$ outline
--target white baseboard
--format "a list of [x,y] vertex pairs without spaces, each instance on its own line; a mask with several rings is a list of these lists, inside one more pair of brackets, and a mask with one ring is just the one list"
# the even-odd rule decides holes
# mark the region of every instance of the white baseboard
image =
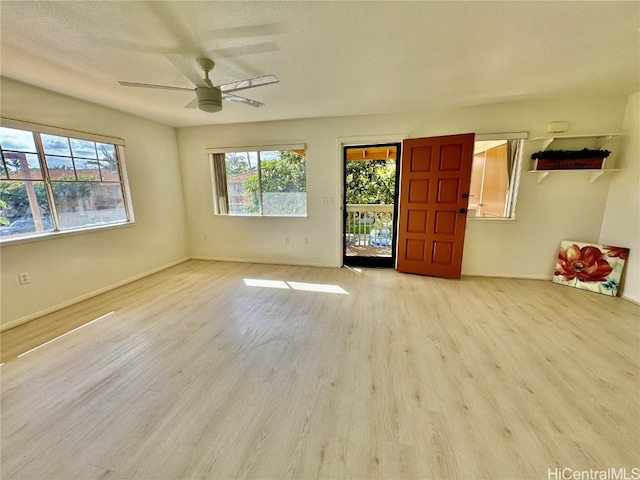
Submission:
[[[107,286],[61,303],[48,308],[7,323],[0,326],[0,332],[20,325],[54,312],[81,302],[124,285],[128,284],[190,260],[196,260],[245,263],[300,266],[328,268],[341,268],[337,265],[321,263],[297,262],[281,262],[258,259],[193,256],[183,258]],[[463,274],[463,277],[509,278],[517,279],[540,280],[550,281],[553,277],[548,275],[502,275],[480,274]],[[621,298],[636,304],[640,305],[638,301],[622,295]]]
[[[526,279],[533,280],[540,280],[551,281],[553,278],[552,274],[547,276],[533,275],[502,275],[480,274],[463,274],[463,276],[472,277],[500,278]],[[624,295],[620,295],[619,298],[620,298],[635,304],[640,305],[640,301],[636,300]]]
[[463,273],[462,276],[465,277],[475,277],[498,278],[503,278],[533,280],[543,280],[548,281],[552,280],[553,276],[551,275],[524,275],[514,274],[516,275],[508,274],[467,274]]
[[224,262],[243,263],[268,264],[275,265],[305,266],[310,267],[333,268],[340,268],[340,266],[333,264],[306,262],[300,262],[282,261],[258,259],[239,258],[221,257],[192,256],[191,259],[195,260],[216,261]]
[[133,282],[184,262],[190,260],[189,256],[175,261],[115,283],[82,295],[40,311],[28,315],[7,323],[0,326],[0,332],[20,325],[36,319],[43,316],[76,304],[119,287]]
[[636,300],[624,295],[622,295],[619,297],[627,301],[628,301],[637,305],[640,305],[640,301]]

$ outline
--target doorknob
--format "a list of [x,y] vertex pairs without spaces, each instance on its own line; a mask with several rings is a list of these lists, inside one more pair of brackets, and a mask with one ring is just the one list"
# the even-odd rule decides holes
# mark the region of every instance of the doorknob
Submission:
[[468,198],[468,194],[466,193],[462,193],[461,196],[461,198],[466,199],[464,198]]
[[464,208],[460,208],[459,211],[459,213],[463,214],[466,213],[467,210]]

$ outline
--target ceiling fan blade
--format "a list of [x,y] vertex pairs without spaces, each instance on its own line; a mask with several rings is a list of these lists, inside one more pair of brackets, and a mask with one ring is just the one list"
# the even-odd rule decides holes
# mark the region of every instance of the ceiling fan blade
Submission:
[[198,87],[208,88],[209,86],[205,81],[191,65],[186,59],[185,57],[178,53],[164,53],[165,57],[188,78]]
[[141,83],[122,81],[117,81],[120,85],[128,87],[135,87],[148,88],[168,90],[187,91],[194,91],[194,88],[189,88],[169,86],[152,84]]
[[197,102],[197,97],[195,97],[187,104],[186,104],[184,108],[196,108],[197,106],[198,100]]
[[222,93],[222,98],[226,100],[239,103],[243,103],[255,107],[260,107],[265,105],[264,103],[243,97],[226,93]]
[[279,82],[278,76],[272,75],[267,75],[265,76],[257,77],[255,78],[247,79],[218,86],[222,92],[230,92],[242,90],[259,86],[266,85]]

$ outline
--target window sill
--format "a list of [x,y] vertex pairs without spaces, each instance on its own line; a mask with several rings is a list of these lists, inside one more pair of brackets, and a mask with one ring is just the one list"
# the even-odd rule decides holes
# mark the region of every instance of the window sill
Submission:
[[212,214],[216,218],[222,218],[226,217],[235,218],[272,218],[270,219],[277,218],[308,218],[308,215],[266,215],[244,214]]
[[9,238],[0,240],[0,248],[22,244],[56,239],[59,238],[93,233],[101,231],[132,227],[136,225],[136,223],[132,221],[132,222],[95,226],[86,228],[53,232],[39,235],[32,235],[15,238]]
[[514,218],[500,217],[468,217],[467,220],[473,222],[487,222],[508,223],[516,223],[516,219]]

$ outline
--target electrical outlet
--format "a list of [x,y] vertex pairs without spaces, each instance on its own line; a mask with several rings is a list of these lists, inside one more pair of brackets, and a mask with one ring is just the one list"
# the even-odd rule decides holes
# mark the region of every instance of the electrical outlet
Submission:
[[21,285],[25,285],[30,283],[30,276],[28,272],[23,272],[18,274],[19,278],[19,281]]
[[290,238],[287,236],[284,238],[285,244],[289,244],[290,242]]

